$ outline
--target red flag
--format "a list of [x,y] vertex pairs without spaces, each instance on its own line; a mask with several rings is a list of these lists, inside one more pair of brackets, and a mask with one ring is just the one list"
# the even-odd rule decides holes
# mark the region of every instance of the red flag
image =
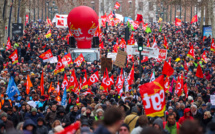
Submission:
[[141,14],[137,14],[137,16],[136,21],[141,22],[139,23],[143,22],[143,16]]
[[69,81],[68,88],[69,89],[72,91],[74,91],[74,89],[78,87],[77,79],[76,76],[74,68],[73,70]]
[[68,85],[68,81],[67,76],[68,75],[64,74],[64,77],[61,88],[64,89],[65,89],[65,86],[67,90]]
[[147,40],[147,47],[150,47],[149,37]]
[[154,35],[153,40],[153,44],[152,48],[158,48],[157,43]]
[[28,48],[31,49],[30,43],[28,43]]
[[43,46],[42,47],[43,49],[46,48],[46,44]]
[[56,90],[58,94],[59,97],[60,95],[60,87],[59,80],[57,86]]
[[124,82],[123,75],[123,69],[121,69],[121,72],[117,79],[116,83],[115,87],[116,85],[116,89],[119,95],[121,96],[121,95],[123,91],[123,86]]
[[41,95],[44,95],[44,82],[43,69],[42,71],[41,78],[40,87]]
[[14,64],[18,63],[18,54],[17,49],[8,57],[12,60],[12,64]]
[[201,58],[206,64],[207,62],[206,52],[204,51],[202,55],[202,58]]
[[134,63],[133,65],[128,76],[127,80],[129,85],[132,85],[134,80]]
[[74,64],[75,62],[78,66],[79,68],[84,60],[85,62],[85,60],[82,53],[75,59]]
[[175,18],[175,26],[181,26],[181,20],[177,18]]
[[169,77],[167,76],[164,83],[164,88],[166,93],[170,92],[169,91],[170,85]]
[[114,80],[113,75],[108,79],[107,79],[106,84],[107,88],[109,88],[110,91],[111,85],[115,84],[114,83]]
[[130,45],[134,45],[135,43],[134,36],[132,32],[130,39],[128,41],[129,46]]
[[6,52],[7,51],[12,48],[11,46],[10,37],[8,37],[6,48]]
[[54,71],[54,75],[56,75],[56,74],[64,71],[64,64],[63,66],[62,60],[60,56],[58,56],[58,62],[56,66],[56,69]]
[[120,7],[120,3],[118,2],[116,2],[114,8],[117,9]]
[[127,63],[131,58],[132,62],[134,62],[134,58],[133,55],[128,55],[127,58]]
[[148,116],[153,117],[158,116],[163,118],[166,105],[165,107],[165,99],[164,82],[164,76],[162,75],[153,81],[149,83],[144,84],[139,87],[141,96],[143,99],[143,103],[145,114]]
[[98,82],[99,78],[98,71],[97,71],[93,74],[92,74],[88,80],[88,86],[90,86],[94,83]]
[[39,58],[43,59],[44,60],[52,58],[53,56],[51,49],[48,50],[40,55]]
[[104,70],[104,73],[101,84],[100,89],[105,90],[105,92],[107,87],[106,86],[106,80],[107,80],[106,76],[106,72]]
[[85,75],[83,81],[82,89],[87,89],[88,88],[87,75],[86,71],[85,70]]
[[104,49],[104,45],[103,41],[102,41],[99,46],[100,49]]
[[71,54],[69,53],[63,57],[62,60],[62,61],[64,64],[65,66],[65,63],[69,65],[72,64],[73,64]]
[[165,60],[162,72],[162,74],[164,74],[168,76],[171,76],[173,74],[174,70]]
[[184,84],[184,89],[185,97],[188,98],[188,94],[187,83]]
[[148,61],[148,57],[147,56],[143,56],[143,60],[142,58],[141,63],[146,62]]
[[195,22],[198,22],[198,18],[196,14],[192,19],[191,22],[191,24]]
[[51,93],[54,88],[52,86],[52,81],[49,87],[48,92],[49,93]]
[[164,46],[167,50],[168,48],[169,50],[167,40],[164,34],[164,40],[163,44],[164,42]]
[[203,36],[203,44],[206,38],[206,36]]
[[120,45],[120,49],[121,47],[122,49],[126,47],[126,42],[122,37],[121,40],[119,47]]
[[184,68],[187,72],[188,71],[188,67],[185,59],[184,62]]
[[34,86],[32,84],[29,76],[30,75],[27,75],[27,79],[26,88],[26,94],[28,95],[30,92],[30,88]]
[[211,47],[211,51],[215,52],[213,51],[215,51],[215,47],[214,38],[212,38]]
[[187,55],[189,57],[195,59],[195,55],[193,45],[192,46],[191,44],[190,49]]
[[200,64],[199,66],[199,63],[196,71],[196,76],[200,78],[203,78],[204,77],[203,74]]
[[76,121],[76,122],[70,125],[65,128],[64,129],[64,130],[57,133],[55,134],[74,134],[80,127],[81,123],[78,121]]
[[176,84],[175,92],[179,98],[181,96],[183,89],[182,91],[183,87],[183,76],[181,75],[182,76],[178,76],[178,78]]

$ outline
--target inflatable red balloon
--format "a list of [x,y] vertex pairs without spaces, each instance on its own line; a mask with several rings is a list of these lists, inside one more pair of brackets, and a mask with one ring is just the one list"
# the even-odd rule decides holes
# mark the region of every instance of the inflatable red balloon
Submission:
[[92,8],[85,6],[79,6],[70,11],[69,15],[68,16],[67,22],[69,29],[73,35],[77,42],[77,47],[82,49],[86,49],[91,48],[91,42],[94,34],[97,28],[98,24],[98,17],[96,13]]

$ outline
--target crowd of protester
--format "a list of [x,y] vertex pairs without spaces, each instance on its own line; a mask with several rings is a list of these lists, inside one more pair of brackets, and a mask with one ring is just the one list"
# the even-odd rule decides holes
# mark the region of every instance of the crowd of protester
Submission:
[[[210,50],[211,40],[211,36],[207,37],[203,42],[202,34],[199,25],[195,24],[183,23],[181,27],[177,27],[172,23],[163,23],[162,31],[159,33],[160,24],[156,23],[149,23],[152,33],[147,33],[140,27],[133,32],[135,40],[141,35],[144,39],[143,45],[146,45],[148,37],[152,47],[153,41],[153,36],[155,36],[159,48],[164,48],[163,43],[164,34],[168,41],[168,48],[167,60],[171,59],[171,66],[175,69],[174,74],[170,77],[170,81],[177,78],[178,74],[183,74],[189,90],[187,99],[184,93],[180,98],[174,93],[175,83],[173,86],[173,92],[166,93],[166,111],[164,117],[147,117],[144,113],[144,108],[138,86],[149,82],[151,74],[154,70],[156,78],[161,75],[164,61],[158,62],[150,57],[148,61],[144,62],[139,65],[139,57],[134,55],[134,60],[128,59],[126,67],[123,69],[128,75],[134,63],[134,82],[129,92],[125,92],[120,96],[113,85],[108,93],[100,89],[101,82],[103,74],[100,69],[101,61],[96,61],[90,64],[83,62],[79,68],[76,64],[71,64],[65,68],[65,71],[54,75],[54,71],[56,64],[45,63],[38,56],[50,48],[54,56],[63,56],[69,53],[68,34],[68,29],[57,28],[54,26],[49,26],[44,22],[33,22],[26,25],[23,37],[17,36],[11,40],[12,48],[7,51],[3,49],[0,54],[0,68],[1,72],[0,77],[1,106],[0,115],[0,134],[8,133],[27,134],[54,134],[62,131],[71,124],[77,121],[81,122],[80,129],[75,133],[116,134],[181,134],[188,134],[192,133],[199,134],[206,133],[210,134],[215,133],[215,107],[210,100],[210,95],[214,94],[215,90],[215,54]],[[86,70],[88,77],[95,72],[99,70],[100,81],[89,87],[93,93],[86,95],[82,93],[87,89],[81,89],[79,96],[73,92],[67,92],[67,107],[62,106],[60,101],[57,97],[57,93],[54,89],[50,94],[48,91],[51,81],[55,90],[59,81],[61,86],[65,73],[69,79],[73,69],[75,69],[76,76],[78,80],[84,76]],[[106,57],[108,52],[113,52],[113,48],[116,43],[117,39],[124,38],[125,32],[124,28],[126,24],[120,25],[102,28],[102,41],[104,41],[104,49],[100,49],[101,57]],[[20,95],[16,94],[10,99],[6,93],[10,76],[13,76],[16,84],[20,92]],[[9,55],[16,49],[18,50],[18,63],[12,65]],[[113,64],[113,68],[109,75],[114,75],[114,83],[121,70]],[[196,69],[198,64],[201,65],[204,75],[202,79],[195,76]],[[44,73],[44,83],[45,93],[41,97],[40,84],[42,70]],[[26,84],[28,74],[33,85],[29,94],[26,93]],[[195,59],[188,58],[187,54],[191,45],[193,45],[195,50]],[[205,64],[200,58],[205,50],[209,61]],[[45,35],[50,28],[53,35],[49,38],[45,38]],[[184,68],[184,60],[188,63],[188,72]],[[35,108],[29,104],[29,101],[37,102]],[[63,92],[62,88],[60,96],[62,98]],[[79,98],[79,102],[76,102],[77,98]],[[142,70],[138,69],[141,65]]]

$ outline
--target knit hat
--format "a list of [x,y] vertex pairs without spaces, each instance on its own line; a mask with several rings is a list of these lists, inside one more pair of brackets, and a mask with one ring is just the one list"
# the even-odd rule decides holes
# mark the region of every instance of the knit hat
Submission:
[[170,106],[169,105],[168,110],[172,109],[174,108]]
[[3,117],[7,117],[7,113],[3,112],[1,115],[1,119]]
[[193,97],[192,96],[188,96],[188,101],[192,101],[193,99]]
[[56,132],[60,132],[64,130],[64,128],[60,125],[59,125],[55,127],[54,130]]
[[36,108],[32,108],[31,111],[32,112],[37,112],[37,109]]
[[96,110],[96,113],[100,112],[104,113],[104,111],[100,108]]

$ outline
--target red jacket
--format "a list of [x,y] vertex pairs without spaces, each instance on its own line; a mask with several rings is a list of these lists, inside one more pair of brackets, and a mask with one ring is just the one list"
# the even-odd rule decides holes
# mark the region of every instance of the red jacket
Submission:
[[[193,120],[192,114],[191,113],[190,108],[185,108],[184,111],[184,116],[181,117],[178,122],[181,124],[184,124],[182,123],[186,120]],[[186,115],[187,112],[190,112],[190,116],[188,118]]]

